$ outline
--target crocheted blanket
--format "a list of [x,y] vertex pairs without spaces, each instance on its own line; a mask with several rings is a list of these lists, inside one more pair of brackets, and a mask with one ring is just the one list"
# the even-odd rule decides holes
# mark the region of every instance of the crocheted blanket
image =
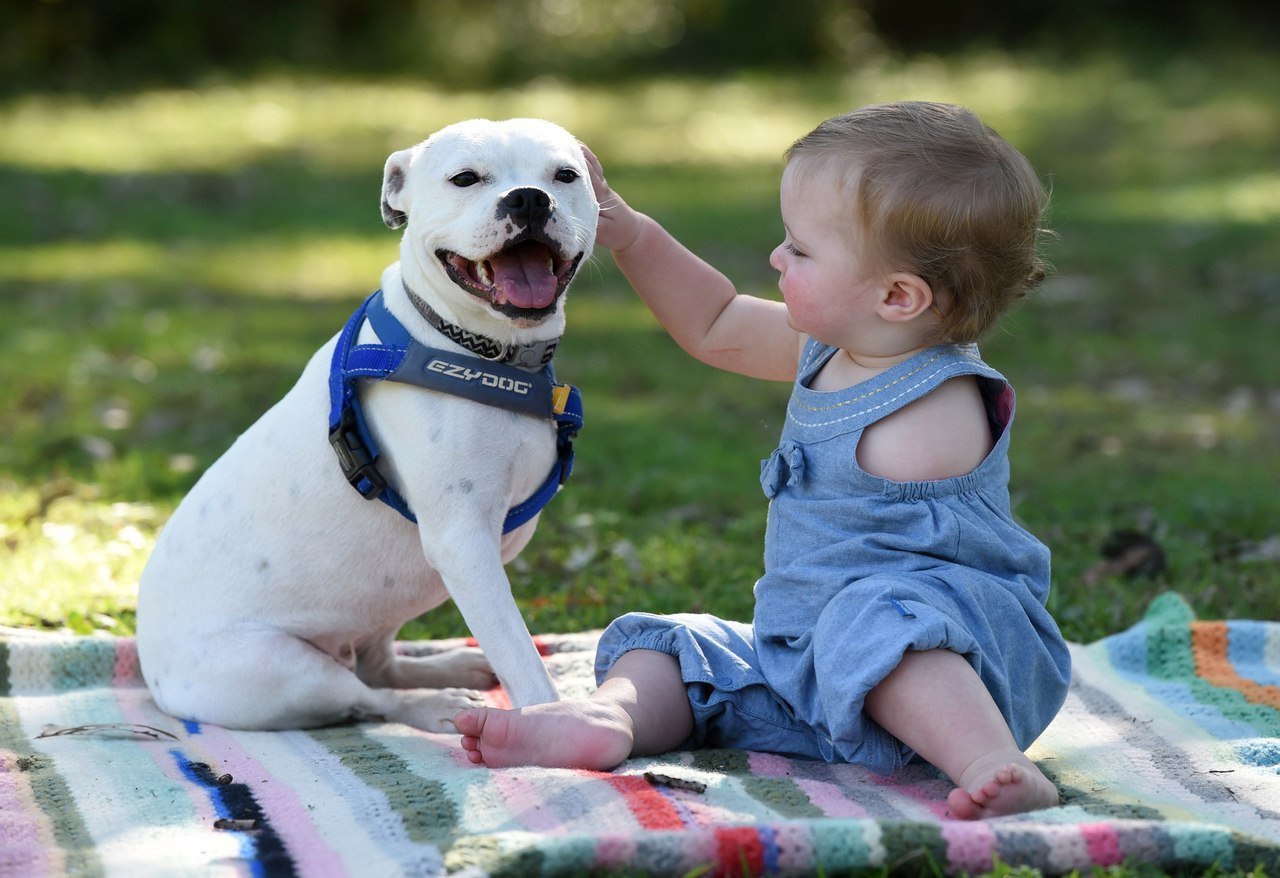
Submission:
[[[315,876],[645,874],[845,874],[856,868],[918,866],[930,873],[991,870],[998,861],[1058,873],[1131,861],[1177,870],[1280,868],[1280,622],[1197,622],[1182,599],[1168,595],[1134,628],[1090,645],[1073,645],[1074,679],[1065,709],[1029,753],[1061,787],[1063,804],[1055,809],[981,822],[947,820],[943,803],[949,784],[927,766],[882,778],[855,766],[818,764],[750,751],[704,750],[629,761],[612,773],[529,768],[494,770],[467,764],[453,736],[425,734],[397,724],[363,724],[296,732],[246,733],[174,720],[158,712],[141,684],[131,640],[2,632],[0,639],[0,877],[78,874]],[[544,659],[566,694],[589,692],[595,634],[540,637]],[[453,641],[405,644],[403,649],[422,652],[458,646]]]

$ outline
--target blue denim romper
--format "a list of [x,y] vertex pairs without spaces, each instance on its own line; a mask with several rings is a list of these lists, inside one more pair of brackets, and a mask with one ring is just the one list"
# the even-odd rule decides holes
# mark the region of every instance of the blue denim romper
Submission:
[[[976,346],[935,346],[861,384],[835,392],[812,391],[807,385],[837,350],[811,340],[804,350],[778,449],[762,465],[761,484],[770,502],[765,542],[765,573],[756,583],[753,626],[699,614],[660,615],[633,613],[616,620],[601,637],[595,666],[600,681],[620,655],[637,648],[662,651],[678,658],[695,719],[695,731],[685,747],[734,747],[830,761],[859,763],[881,774],[893,773],[913,757],[913,752],[863,713],[864,696],[894,668],[907,650],[949,649],[965,657],[980,676],[1023,750],[1047,727],[1065,699],[1070,675],[1069,652],[1046,607],[1050,566],[1048,549],[1013,520],[1008,492],[1008,453],[1015,395],[1003,377],[980,359]],[[855,452],[863,429],[962,374],[977,376],[997,441],[985,461],[968,475],[938,481],[896,482],[872,476],[857,466]]]

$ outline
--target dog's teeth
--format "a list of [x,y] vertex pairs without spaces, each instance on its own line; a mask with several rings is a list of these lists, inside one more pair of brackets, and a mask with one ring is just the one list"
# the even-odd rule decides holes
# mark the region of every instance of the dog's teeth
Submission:
[[487,262],[476,263],[476,274],[477,278],[483,285],[488,286],[492,285],[492,276]]

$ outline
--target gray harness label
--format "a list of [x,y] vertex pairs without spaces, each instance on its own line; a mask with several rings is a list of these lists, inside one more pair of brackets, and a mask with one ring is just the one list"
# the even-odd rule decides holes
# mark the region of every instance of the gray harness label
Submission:
[[479,382],[482,386],[498,390],[527,396],[532,390],[532,382],[471,368],[439,359],[433,359],[425,366],[426,370],[448,377],[468,382]]

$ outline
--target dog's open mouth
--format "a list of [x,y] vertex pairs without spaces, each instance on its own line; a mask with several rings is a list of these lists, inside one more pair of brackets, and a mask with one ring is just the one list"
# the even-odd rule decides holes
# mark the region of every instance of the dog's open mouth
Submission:
[[451,280],[460,287],[473,295],[488,300],[495,309],[511,317],[528,319],[546,315],[554,311],[557,300],[573,278],[583,254],[570,258],[562,256],[547,244],[530,239],[525,239],[481,260],[473,261],[451,251],[437,250],[437,255]]

